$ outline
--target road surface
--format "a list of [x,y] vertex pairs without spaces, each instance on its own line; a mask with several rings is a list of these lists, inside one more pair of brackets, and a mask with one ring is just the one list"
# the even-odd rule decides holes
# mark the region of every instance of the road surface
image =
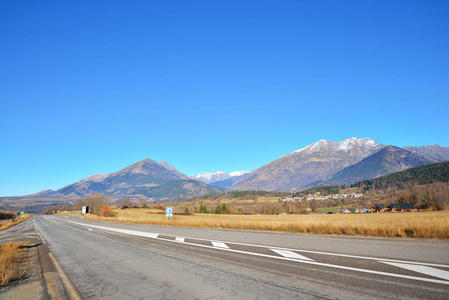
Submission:
[[449,242],[437,240],[371,238],[228,230],[186,228],[92,221],[74,217],[37,216],[33,223],[83,299],[341,299],[449,299]]

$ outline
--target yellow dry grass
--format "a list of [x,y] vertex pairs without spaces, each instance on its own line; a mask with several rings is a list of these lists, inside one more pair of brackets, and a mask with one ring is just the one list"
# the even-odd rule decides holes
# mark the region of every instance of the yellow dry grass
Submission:
[[20,275],[17,267],[26,250],[19,248],[26,245],[29,243],[12,243],[10,242],[4,245],[0,245],[0,285],[5,285],[12,281],[12,280],[20,278],[21,274]]
[[22,222],[27,220],[31,215],[27,214],[22,214],[20,217],[14,220],[1,220],[0,223],[0,231],[3,230],[5,230],[9,228]]
[[85,218],[98,220],[145,224],[198,227],[278,231],[300,233],[335,234],[346,235],[356,235],[390,237],[406,237],[440,239],[449,239],[449,211],[400,213],[358,214],[336,215],[317,214],[311,215],[219,215],[199,214],[187,216],[181,215],[176,215],[169,220],[163,215],[149,214],[146,209],[131,209],[119,210],[113,210],[116,216],[111,218],[104,218],[86,214]]

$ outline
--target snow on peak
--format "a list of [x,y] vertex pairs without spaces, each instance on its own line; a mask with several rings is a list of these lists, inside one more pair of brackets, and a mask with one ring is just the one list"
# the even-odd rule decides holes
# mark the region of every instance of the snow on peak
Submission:
[[295,151],[287,155],[295,154],[295,153],[304,155],[302,156],[307,156],[317,152],[322,152],[329,151],[333,152],[342,151],[346,153],[350,153],[354,146],[361,147],[376,148],[380,148],[382,145],[369,138],[365,138],[359,139],[355,137],[350,137],[342,141],[334,142],[322,139],[316,142],[301,149]]
[[229,173],[230,177],[240,176],[251,172],[249,171],[237,171]]
[[189,176],[189,178],[208,184],[213,182],[225,180],[231,178],[231,177],[240,176],[250,172],[244,171],[237,171],[229,173],[225,173],[221,171],[215,171],[217,172],[209,173],[201,173],[197,175],[193,176]]

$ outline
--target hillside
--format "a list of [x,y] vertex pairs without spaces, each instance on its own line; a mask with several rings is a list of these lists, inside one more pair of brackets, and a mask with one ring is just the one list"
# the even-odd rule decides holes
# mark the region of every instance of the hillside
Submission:
[[372,179],[357,182],[351,185],[354,187],[363,187],[365,190],[393,188],[404,189],[417,185],[421,185],[430,184],[436,182],[449,182],[449,162],[444,162],[440,163],[430,164],[410,169],[400,172]]
[[390,145],[383,148],[374,154],[355,164],[350,166],[335,174],[331,179],[325,183],[333,185],[349,184],[366,179],[370,179],[389,174],[420,166],[427,164],[435,163],[435,161],[427,158],[419,154],[415,153]]

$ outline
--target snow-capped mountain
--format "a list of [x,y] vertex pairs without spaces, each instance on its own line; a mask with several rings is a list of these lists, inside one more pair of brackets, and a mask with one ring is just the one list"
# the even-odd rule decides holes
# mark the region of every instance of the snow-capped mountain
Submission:
[[359,138],[351,137],[343,141],[335,142],[325,140],[321,140],[299,150],[286,154],[254,171],[246,178],[238,182],[233,186],[242,189],[272,190],[281,189],[298,189],[316,181],[323,181],[344,168],[354,164],[373,154],[382,148],[383,145],[371,139],[367,138],[357,139]]
[[250,172],[246,171],[237,171],[229,173],[225,173],[220,171],[215,171],[217,172],[209,173],[201,173],[197,175],[191,176],[188,178],[193,179],[207,184],[215,182],[223,181],[231,178],[241,176]]
[[290,153],[283,156],[287,156],[298,155],[301,157],[312,155],[315,153],[329,154],[333,154],[344,153],[350,156],[367,156],[367,154],[372,154],[372,149],[380,149],[383,145],[369,138],[364,138],[360,139],[353,137],[351,137],[343,141],[338,142],[334,142],[326,140],[321,140],[303,148]]

